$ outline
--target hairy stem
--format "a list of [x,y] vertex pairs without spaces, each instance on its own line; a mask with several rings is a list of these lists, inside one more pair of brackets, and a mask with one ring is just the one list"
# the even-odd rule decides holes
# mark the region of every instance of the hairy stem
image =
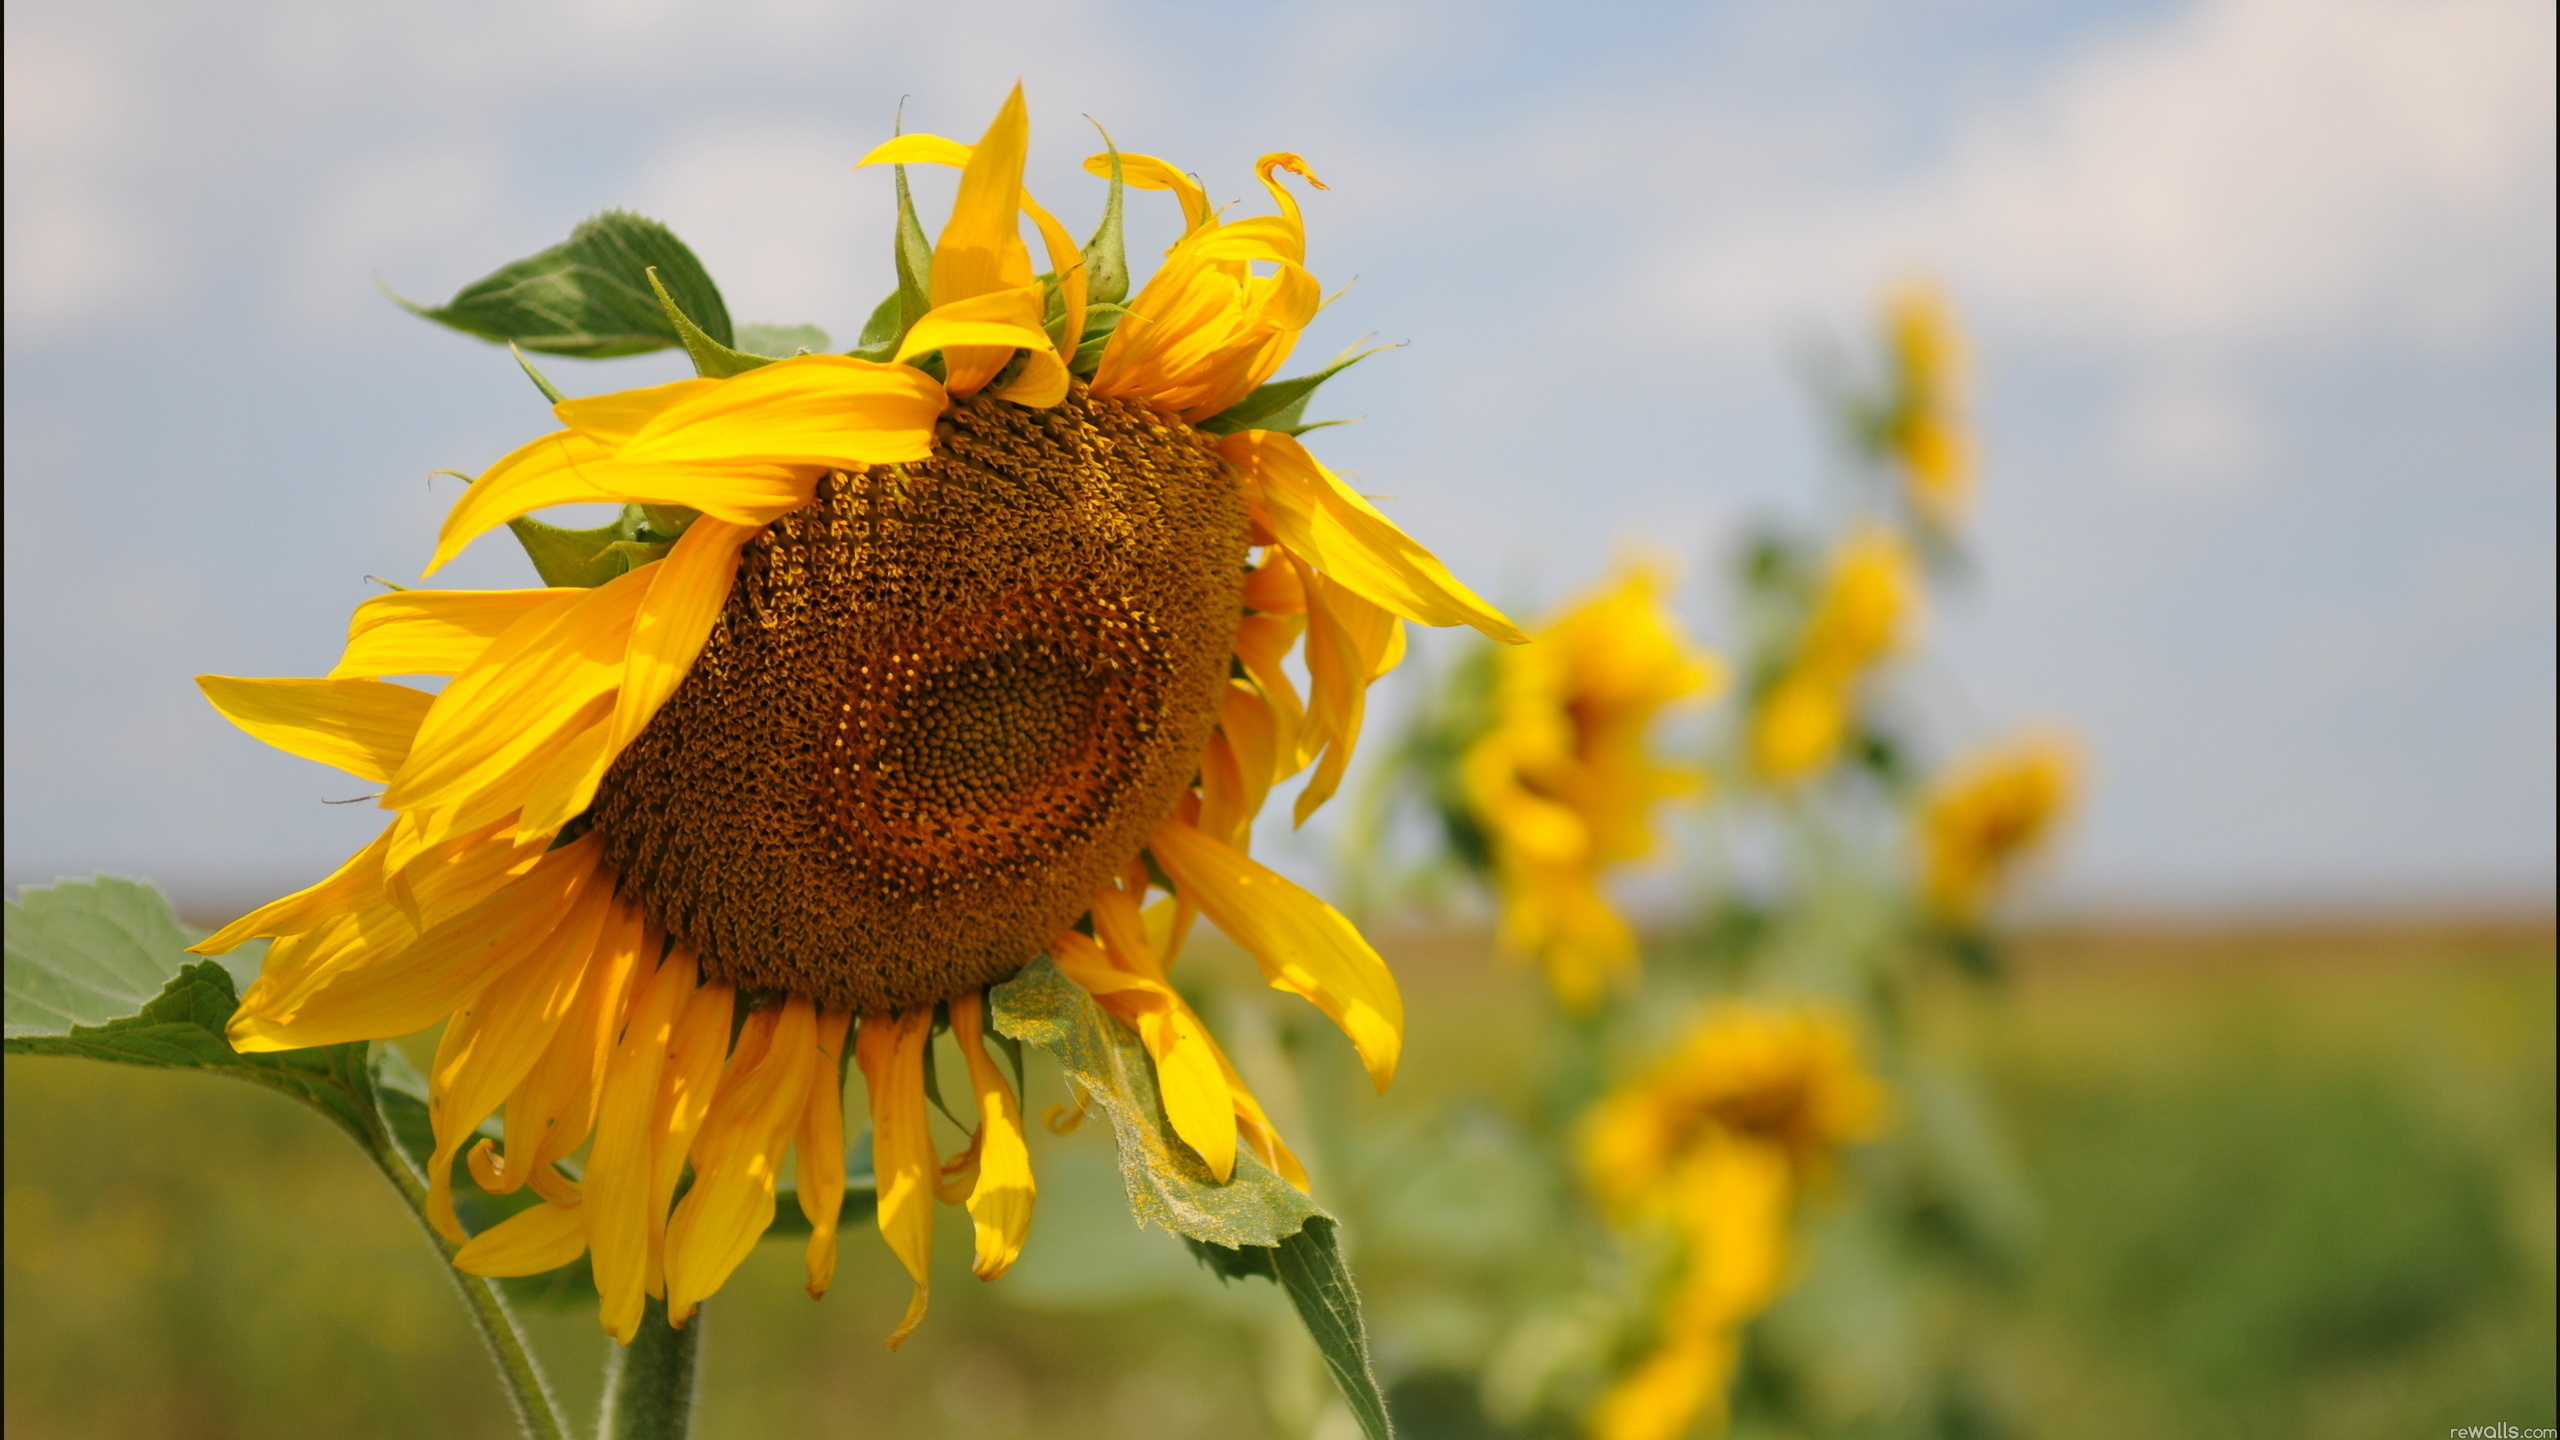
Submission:
[[599,1440],[685,1440],[692,1419],[703,1317],[699,1309],[682,1330],[669,1326],[664,1300],[651,1298],[632,1343],[612,1348],[607,1363]]
[[426,1184],[376,1117],[377,1134],[363,1138],[369,1152],[418,1221],[456,1285],[502,1379],[523,1430],[530,1440],[569,1440],[556,1401],[520,1327],[494,1281],[454,1269],[451,1263],[457,1249],[428,1220]]

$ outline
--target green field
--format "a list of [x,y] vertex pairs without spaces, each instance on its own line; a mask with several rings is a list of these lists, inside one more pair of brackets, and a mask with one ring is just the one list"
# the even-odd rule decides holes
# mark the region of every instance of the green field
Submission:
[[[1932,1018],[1990,1085],[2021,1152],[2038,1219],[2030,1258],[1975,1300],[1990,1407],[2035,1437],[2427,1436],[2457,1425],[2554,1423],[2554,948],[2548,924],[2329,929],[2089,930],[2029,939],[2008,989]],[[319,1119],[242,1085],[54,1060],[11,1058],[7,1067],[6,1433],[8,1437],[505,1436],[512,1428],[466,1322],[406,1214],[362,1159]],[[969,1278],[957,1216],[945,1216],[933,1317],[897,1355],[878,1344],[904,1305],[905,1279],[872,1235],[853,1233],[835,1293],[812,1305],[791,1246],[765,1245],[708,1309],[701,1436],[1253,1436],[1321,1427],[1327,1393],[1312,1357],[1267,1286],[1222,1287],[1166,1236],[1129,1227],[1100,1125],[1067,1137],[1039,1136],[1043,1210],[1023,1266],[993,1286]],[[1531,990],[1462,936],[1387,943],[1407,982],[1412,1042],[1397,1090],[1380,1102],[1335,1085],[1319,1041],[1306,1095],[1278,1099],[1392,1164],[1395,1134],[1471,1090],[1504,1104],[1534,1066]],[[1426,1369],[1443,1337],[1492,1322],[1409,1257],[1499,1210],[1499,1195],[1452,1196],[1444,1218],[1364,1214],[1353,1194],[1348,1221],[1423,1230],[1370,1272],[1379,1355],[1418,1436],[1452,1408]],[[577,1414],[592,1406],[602,1342],[588,1313],[558,1309],[530,1317],[556,1384]],[[1035,1074],[1033,1108],[1061,1097]]]

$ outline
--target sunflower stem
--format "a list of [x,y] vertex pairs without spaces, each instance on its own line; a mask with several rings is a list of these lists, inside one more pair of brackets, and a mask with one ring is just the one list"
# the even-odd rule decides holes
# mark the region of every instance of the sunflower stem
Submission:
[[378,1113],[374,1117],[375,1134],[366,1138],[366,1148],[418,1221],[455,1284],[499,1372],[524,1433],[532,1440],[570,1440],[556,1401],[522,1331],[495,1281],[455,1269],[451,1263],[458,1249],[434,1228],[427,1215],[427,1187],[414,1166],[393,1142]]
[[632,1343],[613,1346],[608,1354],[603,1407],[598,1429],[600,1440],[685,1440],[692,1419],[702,1319],[699,1309],[682,1330],[669,1326],[664,1300],[651,1298]]

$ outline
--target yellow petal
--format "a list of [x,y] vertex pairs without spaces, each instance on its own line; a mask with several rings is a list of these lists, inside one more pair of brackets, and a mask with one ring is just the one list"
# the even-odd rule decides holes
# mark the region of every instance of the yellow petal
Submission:
[[912,133],[894,137],[878,145],[857,162],[856,168],[882,164],[929,163],[961,168],[967,165],[973,147],[941,136],[921,133]]
[[[1018,82],[964,166],[952,212],[935,246],[929,293],[935,309],[1024,284],[1030,277],[1019,232],[1023,174],[1029,134],[1027,111]],[[947,389],[954,395],[968,395],[985,385],[1010,357],[1010,347],[961,346],[944,350]]]
[[597,878],[592,855],[573,898],[553,913],[557,928],[540,935],[522,958],[501,972],[454,1011],[429,1070],[430,1115],[437,1145],[429,1166],[429,1218],[450,1238],[461,1238],[449,1191],[451,1164],[484,1119],[491,1115],[532,1069],[568,1017],[613,910],[610,880]]
[[527,1276],[548,1272],[573,1261],[587,1248],[587,1216],[583,1205],[562,1205],[545,1201],[511,1217],[466,1242],[453,1258],[454,1267],[467,1273],[487,1277]]
[[940,1167],[929,1129],[922,1079],[923,1051],[931,1033],[932,1007],[922,1006],[895,1013],[864,1012],[856,1034],[856,1058],[866,1078],[873,1135],[874,1174],[877,1186],[877,1222],[884,1238],[911,1276],[915,1288],[907,1312],[886,1343],[896,1349],[922,1320],[928,1303],[935,1179]]
[[1186,899],[1254,956],[1271,986],[1306,997],[1338,1025],[1354,1043],[1375,1085],[1382,1091],[1393,1077],[1401,1045],[1403,1018],[1400,994],[1384,962],[1345,917],[1303,889],[1177,820],[1161,827],[1150,837],[1149,850]]
[[[1212,214],[1204,189],[1188,175],[1157,157],[1123,151],[1118,157],[1124,182],[1131,187],[1146,190],[1175,192],[1183,211],[1186,234],[1210,222]],[[1107,180],[1112,172],[1112,156],[1107,152],[1090,156],[1084,163],[1088,172]]]
[[1054,938],[1048,951],[1054,963],[1097,1000],[1103,1009],[1133,1029],[1154,1062],[1160,1095],[1173,1130],[1222,1183],[1231,1176],[1236,1144],[1234,1105],[1207,1032],[1180,996],[1167,984],[1144,971],[1154,965],[1151,959],[1115,963],[1094,942],[1071,930]]
[[[635,461],[575,432],[562,431],[532,441],[485,471],[447,514],[425,574],[432,575],[480,535],[501,524],[545,508],[566,504],[635,503],[688,507],[736,524],[764,524],[808,503],[821,469],[808,465],[710,459],[697,462]],[[693,449],[753,448],[734,433],[735,426],[721,422],[693,441]],[[804,418],[780,437],[807,446],[821,444],[823,423]],[[695,403],[725,423],[717,391],[702,394]],[[919,451],[918,444],[883,442],[881,448]],[[794,362],[778,362],[748,374],[759,375]],[[931,377],[908,370],[924,386],[932,387]],[[659,448],[683,448],[671,440]],[[784,408],[768,402],[768,412]]]
[[1295,438],[1271,431],[1246,431],[1223,440],[1219,450],[1259,484],[1275,529],[1286,548],[1349,589],[1400,617],[1433,626],[1467,624],[1506,644],[1525,643],[1527,636],[1460,582],[1440,562],[1313,459]]
[[546,742],[561,741],[597,717],[591,713],[619,685],[635,619],[664,561],[627,573],[584,593],[561,610],[537,609],[493,643],[478,663],[455,678],[435,700],[417,734],[417,742],[384,796],[386,806],[407,810],[449,805],[531,765]]
[[584,1143],[593,1126],[596,1106],[641,956],[644,937],[657,941],[637,907],[617,897],[609,903],[607,922],[581,978],[572,1009],[543,1054],[505,1102],[505,1169],[539,1183],[549,1168]]
[[[1021,194],[1021,212],[1031,217],[1041,233],[1053,274],[1058,278],[1065,320],[1063,331],[1069,349],[1059,357],[1062,365],[1071,363],[1084,326],[1090,280],[1083,272],[1081,250],[1056,218],[1034,200],[1026,187]],[[934,135],[917,134],[896,137],[874,148],[856,165],[927,163],[963,168],[969,164],[975,148]],[[1057,403],[1020,399],[1017,403],[1036,405]],[[1002,398],[1017,399],[1010,392]]]
[[[601,1298],[599,1317],[604,1329],[622,1343],[629,1343],[644,1315],[651,1233],[663,1230],[663,1213],[649,1210],[653,1139],[650,1128],[676,1020],[695,989],[697,971],[690,952],[679,950],[660,963],[635,995],[623,1034],[609,1066],[599,1107],[596,1136],[584,1174],[594,1278]],[[643,953],[654,954],[654,931]]]
[[389,826],[372,842],[320,883],[262,906],[225,926],[207,939],[189,947],[189,953],[208,956],[226,954],[252,937],[289,935],[310,929],[336,914],[380,903],[383,858],[390,841]]
[[816,1010],[809,998],[795,996],[749,1015],[746,1031],[763,1033],[752,1046],[744,1032],[690,1156],[697,1178],[669,1221],[664,1257],[669,1316],[687,1317],[734,1272],[772,1221],[780,1162],[807,1105],[818,1054]]
[[1007,1271],[1021,1253],[1034,1210],[1036,1187],[1027,1148],[1027,1135],[1017,1096],[983,1045],[983,1000],[978,992],[969,992],[950,1000],[951,1029],[965,1061],[978,1112],[978,1176],[966,1202],[975,1232],[973,1273],[982,1280],[993,1280]]
[[657,415],[613,456],[620,465],[677,464],[704,466],[769,465],[848,468],[922,460],[930,456],[933,428],[947,401],[942,387],[929,376],[904,365],[875,363],[841,355],[811,355],[782,360],[742,373]]
[[535,608],[576,594],[562,588],[489,591],[407,590],[377,597],[358,606],[351,618],[347,647],[328,678],[374,677],[399,674],[452,675],[471,664],[501,632]]
[[810,1088],[795,1142],[797,1195],[802,1212],[812,1227],[806,1252],[808,1291],[813,1299],[821,1297],[829,1287],[835,1271],[838,1249],[838,1221],[845,1190],[845,1147],[841,1054],[852,1015],[847,1011],[819,1012],[816,1033],[817,1057],[810,1076]]
[[[649,1129],[652,1145],[647,1206],[648,1228],[647,1292],[664,1295],[663,1264],[666,1216],[694,1141],[715,1098],[730,1050],[735,1011],[735,989],[726,982],[714,981],[702,984],[689,995],[672,1033]],[[677,951],[693,964],[690,952]]]
[[704,517],[693,522],[661,563],[636,614],[616,704],[607,753],[616,756],[637,736],[690,671],[728,597],[741,550],[757,531]]
[[561,401],[553,406],[553,413],[568,428],[608,449],[626,443],[656,417],[679,404],[713,392],[722,382],[716,378],[694,378],[653,386]]
[[986,293],[938,305],[910,330],[897,355],[902,362],[939,349],[950,367],[954,355],[974,356],[1002,352],[998,362],[973,384],[955,378],[948,387],[953,396],[967,395],[994,375],[1017,348],[1030,352],[1023,373],[1003,391],[1003,398],[1040,408],[1058,403],[1066,393],[1068,375],[1041,325],[1046,297],[1037,285]]
[[196,680],[208,700],[237,726],[280,750],[344,770],[368,781],[387,782],[405,760],[435,697],[411,688],[372,679],[264,679],[203,675]]

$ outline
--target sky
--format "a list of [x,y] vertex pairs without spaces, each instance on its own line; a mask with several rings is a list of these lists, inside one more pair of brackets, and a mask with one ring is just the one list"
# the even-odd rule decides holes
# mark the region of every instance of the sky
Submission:
[[[1400,345],[1327,387],[1322,452],[1482,590],[1533,612],[1641,552],[1677,563],[1694,628],[1718,639],[1720,559],[1755,517],[1816,518],[1839,465],[1804,382],[1808,354],[1870,344],[1877,296],[1899,277],[1938,276],[1971,330],[1984,471],[1971,581],[1936,605],[1914,675],[1941,754],[2038,722],[2073,726],[2095,760],[2095,790],[2051,881],[2060,906],[2194,910],[2548,903],[2554,862],[2553,9],[2534,0],[1598,4],[897,4],[12,0],[6,11],[6,874],[12,884],[101,869],[218,895],[307,884],[379,824],[358,783],[250,742],[201,703],[192,674],[320,674],[373,575],[412,580],[455,482],[549,424],[502,352],[404,315],[380,288],[433,300],[613,205],[664,219],[702,255],[739,320],[821,324],[847,344],[892,279],[886,178],[850,168],[905,108],[907,126],[972,139],[1018,77],[1035,116],[1030,184],[1079,228],[1099,210],[1088,115],[1256,212],[1253,156],[1298,150],[1332,188],[1308,200],[1312,269],[1343,294],[1300,346],[1317,359],[1369,334]],[[680,359],[549,363],[573,393],[676,378]],[[440,583],[529,584],[522,559],[485,542]],[[1171,238],[1164,196],[1140,199],[1139,257]]]

